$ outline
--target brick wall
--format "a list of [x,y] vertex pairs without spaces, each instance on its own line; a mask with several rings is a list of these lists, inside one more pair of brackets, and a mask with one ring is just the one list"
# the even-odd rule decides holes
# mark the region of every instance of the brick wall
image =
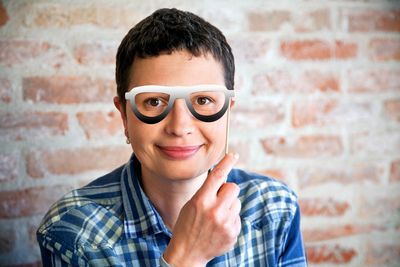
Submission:
[[[399,266],[400,256],[400,2],[383,0],[281,1],[187,1],[173,0],[168,5],[195,12],[218,26],[226,35],[233,47],[237,65],[236,88],[239,99],[232,116],[231,147],[241,154],[240,167],[274,176],[286,182],[299,194],[302,213],[302,225],[310,266]],[[120,119],[111,102],[115,93],[114,74],[114,58],[118,44],[129,28],[157,8],[164,6],[164,1],[96,1],[92,0],[60,1],[2,1],[0,9],[0,266],[37,266],[41,262],[34,235],[37,225],[50,204],[70,189],[81,186],[125,161],[131,151],[124,141]]]

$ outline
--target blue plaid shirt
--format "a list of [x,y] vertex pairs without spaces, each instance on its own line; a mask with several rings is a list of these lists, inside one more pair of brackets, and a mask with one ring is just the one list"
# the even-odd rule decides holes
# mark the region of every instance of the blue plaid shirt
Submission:
[[[173,234],[168,229],[157,211],[142,189],[139,181],[140,173],[140,164],[134,155],[131,160],[125,165],[81,188],[73,191],[54,204],[43,220],[37,232],[37,237],[41,250],[43,266],[160,266],[159,261]],[[241,217],[242,229],[237,242],[232,250],[210,261],[206,266],[307,266],[300,229],[300,214],[295,194],[284,185],[273,179],[234,168],[228,175],[228,181],[236,183],[241,189],[239,197],[242,203]]]

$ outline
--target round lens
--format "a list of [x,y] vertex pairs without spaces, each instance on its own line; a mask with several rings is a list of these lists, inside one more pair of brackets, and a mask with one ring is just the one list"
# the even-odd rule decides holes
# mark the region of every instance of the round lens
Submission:
[[211,116],[217,113],[222,110],[223,107],[225,102],[225,95],[223,92],[213,91],[203,91],[201,92],[196,92],[191,94],[190,97],[190,102],[195,112],[203,116]]
[[168,94],[162,93],[153,92],[149,93],[147,92],[145,93],[140,93],[135,96],[135,104],[138,111],[143,115],[149,117],[153,117],[158,116],[164,112],[168,106],[168,104],[170,97]]

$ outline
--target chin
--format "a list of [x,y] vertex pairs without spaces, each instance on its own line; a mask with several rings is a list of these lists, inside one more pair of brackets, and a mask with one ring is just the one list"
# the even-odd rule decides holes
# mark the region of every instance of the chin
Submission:
[[192,164],[187,162],[181,162],[173,164],[168,164],[168,166],[165,166],[165,175],[171,179],[176,180],[187,180],[195,178],[199,176],[208,171],[208,168],[203,164],[199,164],[198,161],[196,165],[193,162],[193,166],[189,166],[192,165]]

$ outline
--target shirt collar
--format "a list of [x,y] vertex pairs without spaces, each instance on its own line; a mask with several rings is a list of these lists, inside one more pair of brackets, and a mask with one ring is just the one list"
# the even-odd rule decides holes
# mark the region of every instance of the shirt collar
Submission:
[[161,217],[153,205],[148,198],[140,185],[141,169],[140,163],[134,154],[133,154],[129,161],[125,166],[121,175],[121,189],[123,206],[125,218],[124,223],[124,229],[129,238],[138,237],[148,235],[154,235],[163,232],[171,236],[172,234],[165,225]]

